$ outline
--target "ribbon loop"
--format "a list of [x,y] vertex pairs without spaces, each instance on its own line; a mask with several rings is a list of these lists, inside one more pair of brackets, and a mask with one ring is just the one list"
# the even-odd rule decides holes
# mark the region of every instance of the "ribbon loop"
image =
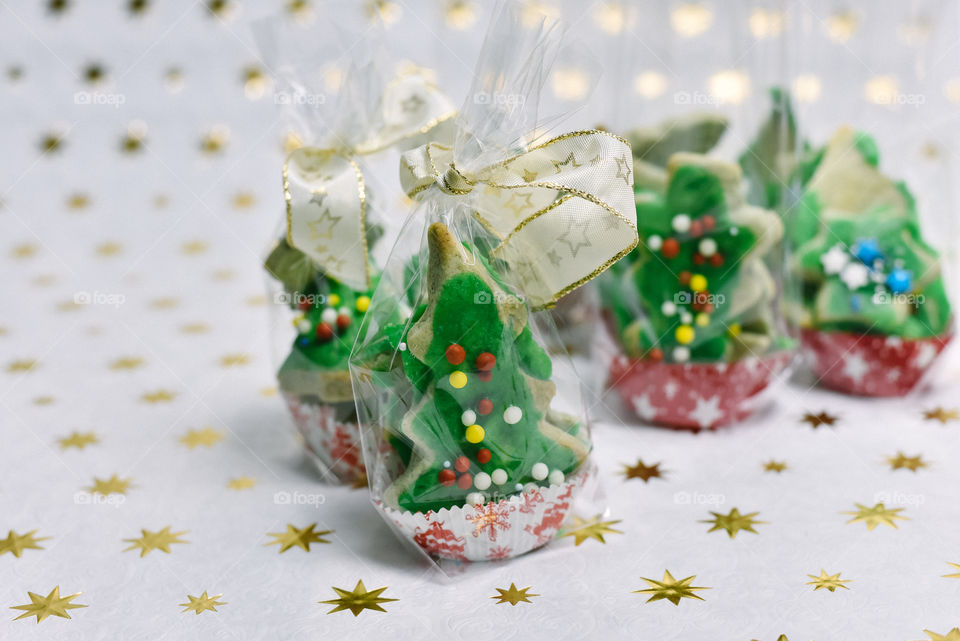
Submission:
[[401,159],[400,177],[404,189],[412,199],[434,186],[446,194],[463,197],[482,224],[501,241],[490,253],[506,262],[512,279],[535,308],[551,307],[560,297],[595,277],[634,248],[638,241],[633,193],[632,156],[628,142],[605,131],[579,131],[563,135],[467,175],[454,166],[452,148],[432,143],[406,152]]

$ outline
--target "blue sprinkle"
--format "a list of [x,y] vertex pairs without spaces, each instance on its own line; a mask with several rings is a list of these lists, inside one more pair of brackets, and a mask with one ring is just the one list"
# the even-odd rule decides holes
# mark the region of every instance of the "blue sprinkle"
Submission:
[[851,309],[855,312],[861,312],[861,300],[859,295],[853,295],[850,299],[850,303]]
[[886,283],[890,290],[895,294],[902,294],[908,292],[912,289],[912,272],[901,268],[894,268],[887,277]]
[[859,239],[852,248],[852,253],[862,262],[867,265],[873,265],[876,260],[884,258],[876,239]]
[[302,337],[298,339],[299,344],[304,347],[309,345],[310,343],[310,339],[306,337]]

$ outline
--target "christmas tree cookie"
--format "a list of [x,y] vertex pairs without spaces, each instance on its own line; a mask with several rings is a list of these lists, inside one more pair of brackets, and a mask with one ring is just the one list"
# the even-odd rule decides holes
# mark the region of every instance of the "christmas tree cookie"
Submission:
[[[805,188],[796,220],[789,237],[794,250],[793,269],[803,281],[802,300],[794,306],[794,317],[804,329],[804,340],[816,359],[816,368],[826,384],[845,391],[874,395],[902,394],[912,387],[949,339],[953,312],[944,285],[938,252],[922,238],[915,201],[905,184],[890,179],[880,171],[878,148],[870,136],[846,128],[839,130],[818,155],[813,172]],[[836,351],[841,344],[847,349]]]

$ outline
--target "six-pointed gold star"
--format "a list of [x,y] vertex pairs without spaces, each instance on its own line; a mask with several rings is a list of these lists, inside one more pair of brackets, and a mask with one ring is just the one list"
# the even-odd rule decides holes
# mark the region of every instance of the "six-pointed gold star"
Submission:
[[662,478],[663,472],[659,468],[660,462],[647,466],[642,459],[638,459],[634,465],[623,464],[624,469],[623,473],[626,480],[637,478],[647,482],[652,478]]
[[947,562],[948,565],[959,571],[955,573],[945,575],[941,575],[945,578],[955,578],[960,579],[960,564],[957,563]]
[[896,456],[887,457],[887,461],[891,466],[892,470],[905,469],[916,472],[918,469],[927,467],[927,463],[923,461],[921,455],[910,457],[899,451],[898,451]]
[[115,473],[109,479],[103,480],[94,476],[93,485],[87,488],[90,493],[105,495],[114,494],[125,494],[132,484],[132,480],[128,478],[124,479],[119,478]]
[[778,461],[771,459],[763,464],[764,471],[780,473],[788,468],[787,462],[783,461]]
[[5,539],[0,539],[0,557],[7,553],[12,553],[14,557],[19,558],[25,549],[36,549],[40,550],[45,549],[38,544],[39,541],[47,540],[51,537],[35,537],[36,530],[32,530],[22,535],[18,534],[10,529]]
[[489,597],[492,599],[496,599],[498,604],[508,603],[513,606],[521,602],[531,603],[528,598],[540,596],[539,594],[531,593],[527,592],[532,588],[529,586],[519,590],[512,581],[508,589],[495,588],[499,594]]
[[924,632],[930,638],[926,641],[960,641],[960,628],[954,627],[944,635],[938,634],[929,630],[925,629]]
[[221,357],[218,364],[223,368],[242,366],[248,364],[250,360],[250,356],[245,353],[237,353],[233,354],[227,354]]
[[319,603],[335,605],[327,614],[348,610],[356,617],[365,609],[383,612],[387,611],[379,604],[399,600],[392,598],[387,598],[379,596],[389,587],[384,587],[369,591],[364,587],[363,581],[359,579],[354,589],[350,591],[336,587],[331,588],[337,593],[338,598],[319,602]]
[[109,368],[116,371],[123,370],[131,370],[140,367],[144,362],[143,358],[134,356],[127,356],[121,357],[115,359],[109,363]]
[[175,532],[170,532],[170,525],[160,530],[155,532],[144,529],[141,529],[142,536],[138,538],[124,539],[123,541],[133,544],[123,550],[124,551],[139,549],[141,558],[146,556],[150,552],[154,550],[158,550],[171,554],[170,545],[175,544],[185,544],[189,542],[178,538],[187,533],[187,531]]
[[807,576],[813,580],[805,584],[815,586],[814,591],[822,589],[826,589],[833,593],[837,588],[850,589],[844,584],[852,581],[850,580],[844,580],[839,578],[841,574],[828,575],[823,568],[819,576],[807,574]]
[[276,539],[266,544],[266,546],[278,544],[281,545],[280,554],[296,546],[301,548],[309,552],[311,543],[331,543],[328,539],[321,538],[325,535],[333,533],[333,530],[315,531],[314,530],[318,523],[314,523],[306,527],[300,529],[288,523],[286,532],[280,533],[267,533]]
[[209,426],[199,429],[190,429],[178,440],[192,450],[200,446],[211,447],[224,439],[224,433]]
[[83,450],[88,445],[99,443],[99,439],[94,432],[86,432],[82,433],[75,431],[68,436],[57,439],[61,449],[65,450],[72,447]]
[[206,589],[199,598],[191,595],[187,596],[189,602],[178,604],[184,607],[183,613],[191,611],[198,615],[207,610],[217,612],[216,607],[228,604],[217,600],[224,595],[220,594],[208,597]]
[[728,534],[730,538],[735,538],[736,534],[741,530],[757,534],[757,532],[752,527],[757,524],[765,524],[766,522],[754,519],[758,512],[743,514],[739,513],[738,508],[734,508],[726,515],[714,512],[710,512],[715,518],[711,520],[701,520],[702,523],[710,523],[714,526],[708,530],[708,533],[720,530],[725,530]]
[[699,600],[705,600],[694,591],[710,589],[709,587],[692,586],[691,584],[696,575],[692,575],[683,579],[677,580],[665,569],[662,581],[641,577],[651,587],[633,591],[635,593],[648,594],[652,595],[645,603],[666,599],[677,606],[682,598],[687,598]]
[[837,419],[837,417],[829,414],[825,410],[815,414],[809,412],[805,413],[800,422],[805,422],[815,429],[823,425],[833,426]]
[[59,593],[59,586],[56,586],[46,597],[32,592],[27,593],[32,603],[23,605],[11,606],[12,609],[25,611],[24,613],[14,618],[14,620],[35,616],[38,624],[49,616],[55,616],[72,619],[66,610],[87,607],[86,605],[70,603],[82,593],[78,593],[61,597]]
[[943,424],[953,420],[960,420],[960,412],[956,409],[946,409],[939,406],[931,410],[926,410],[922,413],[925,420],[936,420]]
[[909,520],[908,518],[899,514],[904,508],[887,509],[882,502],[872,507],[868,507],[858,503],[854,503],[858,511],[846,511],[841,513],[855,517],[846,523],[864,522],[867,526],[869,531],[882,524],[887,525],[897,530],[896,520]]
[[235,490],[244,490],[253,488],[256,484],[256,479],[251,477],[243,476],[235,478],[231,478],[228,483],[228,488]]
[[573,524],[563,529],[559,536],[564,537],[574,536],[575,546],[579,546],[583,542],[588,539],[593,539],[597,540],[601,543],[605,543],[604,534],[617,533],[623,532],[609,527],[621,522],[618,520],[606,521],[602,521],[599,515],[589,519],[584,519],[578,516],[573,516]]
[[147,403],[154,404],[172,401],[175,397],[176,394],[167,390],[161,389],[155,391],[145,392],[140,396],[140,400]]

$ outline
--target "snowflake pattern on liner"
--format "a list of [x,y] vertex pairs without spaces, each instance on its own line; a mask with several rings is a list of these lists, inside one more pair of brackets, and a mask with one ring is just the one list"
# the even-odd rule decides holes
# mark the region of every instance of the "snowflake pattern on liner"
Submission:
[[489,537],[490,541],[496,541],[498,532],[502,530],[508,530],[511,526],[508,519],[509,513],[515,510],[516,506],[503,503],[495,503],[491,502],[484,506],[476,506],[476,516],[468,516],[466,519],[474,524],[473,537],[479,537],[482,532],[486,531]]
[[359,427],[356,422],[343,422],[337,420],[337,406],[302,400],[299,395],[284,392],[283,397],[288,406],[298,431],[312,460],[323,474],[342,483],[349,483],[361,477],[365,470],[361,454]]

